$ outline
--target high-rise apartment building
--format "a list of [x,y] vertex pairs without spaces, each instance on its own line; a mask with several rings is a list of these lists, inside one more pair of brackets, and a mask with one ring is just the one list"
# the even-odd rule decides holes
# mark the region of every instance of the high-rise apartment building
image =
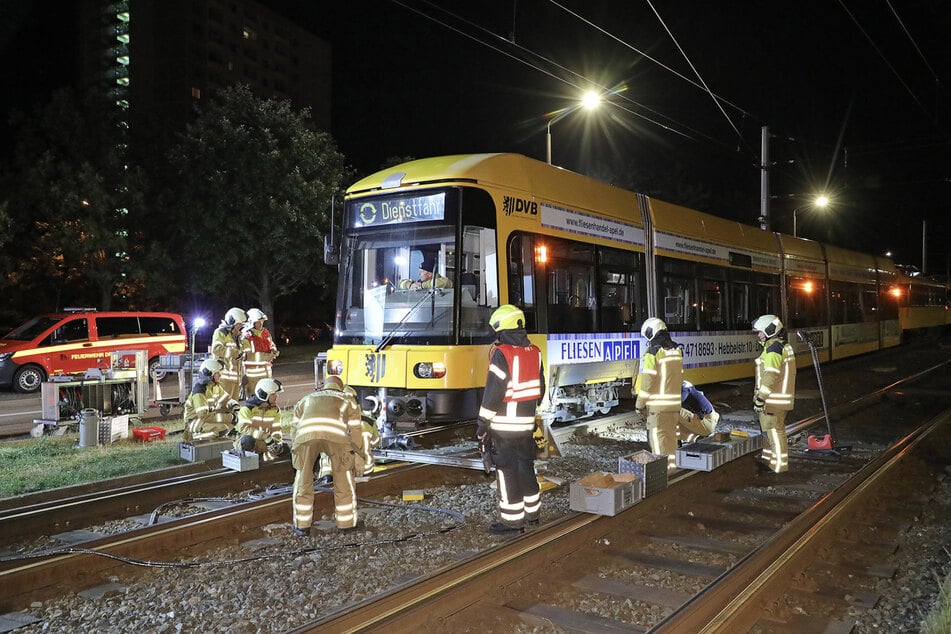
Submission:
[[133,139],[148,139],[150,143],[170,141],[192,116],[194,104],[213,95],[216,90],[237,83],[245,83],[260,97],[289,98],[296,107],[310,107],[317,128],[331,130],[331,46],[291,21],[250,0],[83,0],[80,13],[80,81],[84,88],[102,90],[124,115],[124,121],[131,129]]

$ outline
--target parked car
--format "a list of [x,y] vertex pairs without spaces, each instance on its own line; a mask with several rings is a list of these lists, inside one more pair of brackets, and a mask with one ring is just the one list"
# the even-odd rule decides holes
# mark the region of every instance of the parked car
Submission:
[[108,367],[113,352],[139,350],[147,350],[150,378],[160,381],[166,374],[157,370],[160,354],[185,352],[186,346],[186,330],[180,314],[157,312],[98,312],[93,309],[68,309],[65,313],[46,314],[35,317],[11,331],[0,339],[0,386],[12,386],[19,393],[34,393],[51,374],[83,374],[87,369]]

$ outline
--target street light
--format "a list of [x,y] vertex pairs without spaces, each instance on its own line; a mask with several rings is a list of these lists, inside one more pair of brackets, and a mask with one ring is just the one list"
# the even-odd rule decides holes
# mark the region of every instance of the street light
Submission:
[[798,238],[797,223],[797,214],[799,210],[807,207],[824,208],[829,204],[829,199],[824,195],[820,195],[812,202],[808,204],[799,206],[793,210],[793,236]]
[[547,124],[547,135],[546,139],[547,143],[547,163],[552,165],[552,152],[551,129],[552,124],[562,119],[571,113],[581,108],[588,110],[594,110],[600,103],[601,98],[599,94],[593,91],[587,91],[577,104],[564,108],[549,120]]

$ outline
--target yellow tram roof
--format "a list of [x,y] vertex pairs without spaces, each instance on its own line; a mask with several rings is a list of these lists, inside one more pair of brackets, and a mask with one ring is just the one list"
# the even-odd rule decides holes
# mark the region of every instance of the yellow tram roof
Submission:
[[464,183],[476,183],[486,186],[544,196],[546,200],[556,201],[565,205],[620,218],[641,224],[634,193],[577,173],[514,153],[487,153],[444,156],[415,160],[379,171],[356,182],[347,191],[347,197],[378,193],[397,187],[442,185]]

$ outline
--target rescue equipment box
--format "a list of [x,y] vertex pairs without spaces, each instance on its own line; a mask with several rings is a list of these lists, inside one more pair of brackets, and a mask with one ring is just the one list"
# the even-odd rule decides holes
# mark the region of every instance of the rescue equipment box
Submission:
[[133,438],[138,441],[147,442],[155,440],[162,440],[166,437],[167,430],[161,427],[149,426],[150,427],[134,428],[132,431]]
[[181,442],[179,445],[181,459],[192,462],[198,462],[212,460],[217,458],[221,452],[230,449],[233,445],[232,440],[212,441],[195,443],[187,442]]
[[756,430],[738,428],[731,431],[730,437],[734,444],[734,458],[762,449],[763,441],[762,431]]
[[239,450],[221,451],[223,466],[240,472],[245,471],[255,470],[259,468],[259,458],[258,453]]
[[596,472],[570,484],[569,505],[571,510],[610,516],[613,516],[641,500],[641,487],[638,477],[632,473],[612,474],[604,472]]
[[723,444],[711,443],[701,443],[697,442],[684,445],[676,450],[676,466],[680,468],[704,471],[711,471],[728,461],[732,458],[730,448]]
[[642,499],[666,489],[668,482],[668,456],[654,454],[645,450],[641,450],[632,454],[619,457],[618,473],[634,473],[640,481],[640,491]]

